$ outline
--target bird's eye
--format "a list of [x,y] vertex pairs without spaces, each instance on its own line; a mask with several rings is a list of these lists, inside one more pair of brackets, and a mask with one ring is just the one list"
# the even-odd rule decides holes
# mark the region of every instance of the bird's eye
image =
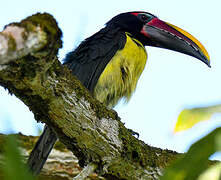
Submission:
[[143,15],[141,15],[141,19],[144,21],[145,21],[149,18],[147,16]]
[[146,22],[150,20],[151,18],[144,14],[140,14],[139,17],[141,20],[141,21]]

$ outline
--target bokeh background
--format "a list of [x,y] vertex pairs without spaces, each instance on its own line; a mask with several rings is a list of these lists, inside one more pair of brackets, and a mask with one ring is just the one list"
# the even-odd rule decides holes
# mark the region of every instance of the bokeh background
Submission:
[[[204,1],[198,0],[193,1],[189,0],[182,1],[172,0],[163,1],[158,0],[152,1],[148,0],[130,1],[119,0],[105,1],[77,1],[65,0],[61,1],[43,0],[34,1],[22,0],[16,1],[9,0],[1,2],[0,9],[0,30],[9,23],[19,21],[28,16],[40,12],[47,12],[51,14],[56,18],[63,33],[63,47],[59,52],[59,57],[61,62],[66,53],[74,49],[84,39],[101,29],[110,18],[122,12],[140,10],[150,12],[163,20],[171,23],[188,31],[201,41],[208,51],[211,57],[211,69],[195,58],[182,54],[157,48],[150,47],[146,47],[148,54],[148,63],[140,79],[136,90],[130,102],[126,104],[122,101],[115,109],[119,114],[126,126],[140,134],[140,139],[150,145],[166,149],[166,148],[180,152],[185,152],[192,143],[217,127],[221,125],[221,118],[220,114],[215,114],[210,121],[200,123],[189,130],[184,132],[174,134],[173,129],[178,116],[182,109],[187,108],[208,106],[221,103],[221,85],[220,81],[221,73],[221,53],[220,44],[221,38],[220,33],[221,25],[220,21],[221,15],[220,13],[221,1],[217,0]],[[14,133],[21,132],[28,135],[37,135],[42,128],[42,124],[37,124],[32,114],[26,106],[17,98],[8,94],[4,88],[0,87],[0,133]],[[221,160],[221,153],[217,153],[213,158]]]

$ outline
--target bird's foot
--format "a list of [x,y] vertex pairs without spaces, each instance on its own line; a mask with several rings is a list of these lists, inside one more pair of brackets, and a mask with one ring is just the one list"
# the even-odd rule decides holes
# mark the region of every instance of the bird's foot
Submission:
[[139,138],[139,133],[136,132],[131,129],[128,129],[129,133],[130,131],[132,135],[135,136],[137,137],[135,138]]

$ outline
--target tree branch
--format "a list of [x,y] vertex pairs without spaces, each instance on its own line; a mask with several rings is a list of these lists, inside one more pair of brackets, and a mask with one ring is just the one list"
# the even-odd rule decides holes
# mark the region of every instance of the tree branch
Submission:
[[36,120],[43,122],[50,126],[57,135],[62,143],[78,157],[80,166],[83,167],[91,163],[95,164],[99,167],[95,171],[107,178],[130,179],[157,179],[162,173],[162,169],[177,157],[177,153],[148,146],[148,145],[132,136],[130,131],[126,129],[115,111],[108,109],[92,97],[86,88],[73,76],[69,70],[61,65],[57,58],[57,54],[58,50],[61,46],[61,32],[57,26],[56,21],[49,14],[37,14],[24,20],[20,23],[10,24],[1,34],[4,40],[0,45],[0,84],[14,94],[25,103],[34,114]]
[[[62,144],[59,142],[57,142],[54,147],[54,148],[50,154],[47,161],[42,170],[38,178],[36,179],[41,180],[71,180],[79,174],[82,170],[78,163],[78,159]],[[34,146],[35,142],[37,141],[38,137],[31,136],[27,136],[20,134],[15,134],[19,142],[19,149],[23,156],[25,160],[28,159],[29,154]],[[0,135],[0,170],[1,170],[3,165],[4,165],[4,160],[2,156],[3,151],[5,144],[5,140],[7,139],[7,135],[1,134]],[[98,176],[97,174],[93,173],[87,178],[95,180],[104,179],[104,178]],[[0,179],[3,179],[3,175],[1,171],[0,171]]]

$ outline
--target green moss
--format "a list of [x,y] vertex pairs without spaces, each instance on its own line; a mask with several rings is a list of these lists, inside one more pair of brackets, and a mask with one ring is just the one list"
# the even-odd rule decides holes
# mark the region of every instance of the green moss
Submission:
[[64,144],[63,144],[59,141],[57,141],[54,146],[53,148],[62,152],[67,152],[68,151]]
[[146,145],[145,143],[137,139],[133,136],[132,136],[130,131],[129,131],[121,124],[120,126],[120,130],[119,137],[122,141],[123,145],[122,158],[126,161],[133,162],[137,165],[145,168],[150,167],[154,168],[155,167],[159,167],[163,168],[167,166],[179,156],[174,156],[175,154],[177,155],[177,153],[172,151],[164,150]]
[[16,136],[17,139],[18,137],[19,142],[19,146],[20,146],[25,149],[28,150],[32,149],[34,145],[35,141],[38,138],[36,137],[31,137],[33,136],[28,137],[23,135],[19,133],[20,134],[14,134],[8,135],[0,134],[0,153],[2,153],[4,149],[5,143],[5,139],[6,141],[7,136]]
[[67,89],[67,88],[71,90],[69,91],[75,91],[77,100],[81,100],[82,97],[84,97],[89,100],[91,108],[95,112],[97,117],[100,118],[109,118],[116,119],[120,120],[116,111],[108,109],[101,103],[97,100],[93,98],[91,94],[81,83],[77,78],[72,75],[70,70],[66,67],[61,67],[60,64],[56,64],[56,62],[53,67],[54,68],[49,71],[55,72],[60,75],[62,72],[64,79],[62,80],[67,81],[69,81],[70,82],[69,87],[66,87],[66,91]]
[[38,13],[34,15],[27,18],[21,22],[22,26],[24,26],[30,31],[36,30],[35,29],[36,26],[40,26],[44,32],[45,32],[48,34],[47,39],[48,37],[47,42],[50,43],[56,41],[56,42],[53,47],[53,49],[57,49],[62,47],[62,40],[61,42],[62,33],[60,29],[59,29],[56,21],[53,17],[53,16],[47,13],[42,13],[44,14]]
[[23,148],[30,151],[32,149],[33,149],[34,146],[38,138],[39,137],[30,136],[26,136],[20,133],[15,135],[19,138],[18,139],[20,144],[19,145]]
[[21,60],[18,62],[17,62],[20,67],[21,70],[20,71],[21,75],[20,73],[20,79],[23,79],[25,77],[31,79],[32,79],[36,76],[36,72],[41,70],[39,70],[39,66],[36,62],[38,59],[32,56],[29,55],[25,57],[25,59],[29,59],[27,60],[29,61]]
[[11,35],[8,35],[9,38],[8,43],[8,51],[11,51],[12,52],[16,50],[16,43],[14,39]]
[[3,151],[3,148],[2,147],[4,146],[5,142],[5,135],[1,134],[0,135],[0,145],[1,149],[0,147],[0,153],[4,152]]
[[143,168],[152,172],[154,167],[162,168],[162,169],[169,165],[172,162],[179,157],[177,153],[172,151],[167,150],[163,150],[159,148],[152,147],[147,145],[143,142],[132,136],[130,131],[124,127],[122,123],[120,123],[120,128],[119,137],[122,141],[123,147],[121,155],[122,156],[115,161],[117,162],[112,163],[109,167],[109,172],[112,172],[108,174],[111,175],[127,179],[127,177],[131,177],[134,175],[129,173],[134,173],[135,168],[137,172],[139,175],[139,168],[141,168],[140,173],[144,172],[142,171]]
[[96,101],[93,105],[92,107],[95,112],[97,117],[100,118],[106,118],[104,117],[113,119],[117,120],[121,120],[120,119],[116,111],[108,109],[101,103],[99,103],[96,99]]

